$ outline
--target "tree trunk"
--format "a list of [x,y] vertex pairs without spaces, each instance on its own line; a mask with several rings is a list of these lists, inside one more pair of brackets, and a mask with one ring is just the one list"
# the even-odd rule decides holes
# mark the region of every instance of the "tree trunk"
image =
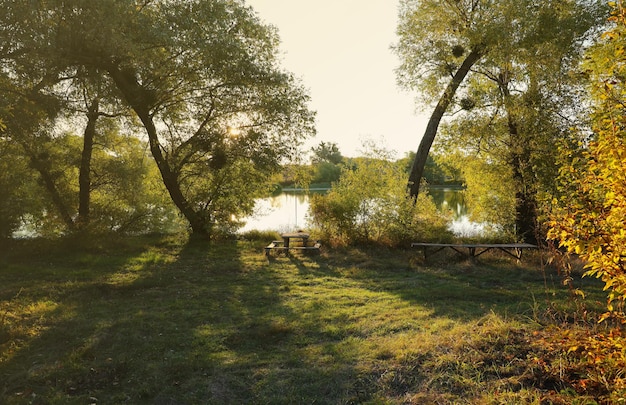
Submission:
[[515,229],[517,238],[522,242],[526,243],[537,244],[537,212],[536,193],[532,184],[528,184],[528,175],[527,171],[530,166],[531,153],[527,142],[520,133],[518,121],[512,112],[511,97],[506,80],[499,80],[499,86],[504,98],[504,103],[507,115],[509,134],[511,142],[510,147],[509,164],[512,168],[513,174],[512,178],[515,190]]
[[196,212],[181,191],[178,175],[172,169],[164,155],[158,137],[158,133],[150,112],[150,105],[153,101],[150,92],[142,87],[136,78],[134,72],[126,70],[122,71],[116,66],[109,66],[108,71],[118,89],[142,122],[148,136],[151,153],[158,167],[165,186],[173,202],[188,221],[194,235],[201,237],[210,237],[210,231],[202,216]]
[[429,152],[437,133],[438,127],[443,116],[452,101],[457,90],[469,72],[472,66],[484,55],[484,50],[481,48],[471,50],[456,72],[442,95],[433,112],[429,120],[415,157],[409,177],[408,185],[409,193],[412,198],[417,199],[421,180]]
[[79,203],[77,224],[79,228],[88,227],[90,220],[90,207],[91,185],[91,164],[94,142],[96,131],[96,123],[99,116],[99,101],[96,97],[88,108],[87,116],[88,120],[84,133],[83,142],[83,147],[79,172]]
[[69,209],[61,194],[58,189],[53,176],[50,171],[49,162],[44,158],[40,158],[37,152],[32,149],[24,142],[20,142],[29,157],[31,165],[40,175],[44,187],[51,197],[53,204],[56,208],[62,220],[70,231],[74,231],[76,226]]
[[527,243],[537,244],[537,237],[536,230],[537,222],[536,195],[532,184],[528,184],[528,175],[526,171],[530,164],[530,152],[526,144],[525,140],[520,137],[517,121],[513,118],[510,112],[507,112],[508,118],[509,135],[511,140],[511,150],[509,158],[509,163],[512,168],[513,174],[512,178],[515,190],[515,229],[517,238],[522,242]]
[[521,241],[525,243],[537,244],[537,210],[536,197],[535,193],[526,186],[522,167],[527,163],[527,158],[523,154],[514,154],[511,158],[513,165],[513,179],[516,189],[516,209],[515,223],[517,238]]

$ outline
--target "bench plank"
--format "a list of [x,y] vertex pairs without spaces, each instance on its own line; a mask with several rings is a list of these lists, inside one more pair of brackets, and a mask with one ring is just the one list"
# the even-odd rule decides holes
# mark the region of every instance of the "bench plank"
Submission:
[[428,255],[427,251],[429,247],[435,250],[431,253],[434,254],[446,248],[450,248],[461,254],[466,254],[462,249],[467,249],[469,257],[477,257],[490,250],[497,249],[506,253],[519,260],[521,259],[523,249],[537,249],[536,245],[525,243],[496,243],[492,244],[476,243],[477,244],[441,243],[416,242],[411,244],[411,247],[423,248],[425,260]]

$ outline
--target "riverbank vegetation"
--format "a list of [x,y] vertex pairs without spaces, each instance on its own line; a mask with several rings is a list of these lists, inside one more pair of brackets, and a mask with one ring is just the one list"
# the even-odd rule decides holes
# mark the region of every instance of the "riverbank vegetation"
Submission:
[[352,167],[344,166],[339,179],[326,194],[312,196],[310,207],[311,222],[322,238],[333,246],[364,245],[371,244],[398,247],[409,246],[412,241],[420,240],[433,241],[443,241],[453,239],[453,234],[447,230],[450,216],[438,210],[431,198],[425,193],[416,204],[406,196],[403,165],[389,158],[389,152],[375,145],[371,144],[363,157]]
[[602,311],[602,286],[593,279],[575,280],[575,286],[588,292],[587,299],[573,299],[556,271],[544,265],[543,253],[526,257],[522,264],[494,253],[484,256],[476,263],[446,252],[426,263],[414,251],[374,248],[324,249],[320,256],[280,256],[268,262],[262,251],[269,235],[256,235],[260,238],[210,244],[174,236],[88,240],[24,240],[2,245],[0,260],[0,402],[6,404],[163,403],[381,404],[420,403],[529,403],[582,404],[606,402],[624,392],[603,382],[610,372],[619,373],[611,364],[599,365],[581,361],[582,350],[561,343],[604,328],[595,324],[595,314]]

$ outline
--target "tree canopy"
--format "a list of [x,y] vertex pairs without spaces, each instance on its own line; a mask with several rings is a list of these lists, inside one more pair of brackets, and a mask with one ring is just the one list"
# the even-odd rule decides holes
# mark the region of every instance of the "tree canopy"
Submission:
[[[82,0],[33,2],[1,0],[0,5],[6,12],[0,18],[0,60],[10,82],[22,92],[31,91],[31,99],[42,109],[41,99],[48,96],[57,110],[47,115],[52,122],[67,119],[69,94],[79,94],[98,84],[101,91],[97,97],[92,90],[85,106],[95,108],[98,97],[119,109],[128,107],[137,119],[130,121],[130,132],[139,135],[135,124],[140,124],[148,141],[149,148],[169,196],[188,222],[194,234],[210,236],[219,229],[229,229],[235,225],[233,218],[252,211],[254,198],[268,189],[266,177],[297,152],[302,140],[314,132],[314,115],[307,107],[308,95],[294,77],[279,66],[277,55],[279,41],[275,28],[261,23],[255,12],[242,1],[106,0],[95,2]],[[42,126],[51,129],[51,122]]]
[[489,1],[485,0],[433,2],[408,0],[403,2],[399,29],[400,41],[397,47],[402,63],[398,71],[399,82],[409,88],[419,90],[427,102],[438,100],[417,152],[409,179],[409,190],[412,195],[417,194],[426,159],[445,113],[456,114],[455,124],[447,129],[448,139],[464,150],[490,151],[490,160],[496,158],[510,167],[516,205],[515,227],[520,238],[533,242],[536,232],[536,200],[538,169],[553,166],[554,159],[539,158],[537,152],[554,150],[546,147],[563,134],[564,122],[574,106],[582,104],[576,97],[568,70],[577,63],[588,34],[603,21],[604,8],[600,2],[563,1]]

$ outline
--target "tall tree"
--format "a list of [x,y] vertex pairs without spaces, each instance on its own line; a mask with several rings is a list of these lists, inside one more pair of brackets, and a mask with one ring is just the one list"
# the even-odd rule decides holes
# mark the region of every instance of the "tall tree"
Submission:
[[[399,47],[404,63],[400,70],[404,83],[427,91],[426,95],[432,95],[448,66],[454,67],[454,58],[463,55],[464,44],[471,41],[483,44],[483,56],[470,67],[472,74],[466,77],[462,89],[455,100],[445,91],[431,118],[438,125],[444,112],[439,109],[443,101],[447,110],[451,105],[460,106],[457,111],[482,109],[482,113],[491,118],[480,121],[495,125],[507,134],[505,156],[501,156],[510,167],[516,195],[516,225],[519,238],[534,242],[536,226],[536,178],[532,158],[534,138],[543,136],[549,115],[541,111],[548,104],[555,113],[554,106],[563,101],[562,95],[568,84],[559,75],[567,76],[566,69],[572,66],[580,55],[581,45],[589,29],[600,24],[601,8],[599,3],[568,1],[566,6],[562,1],[506,1],[496,2],[475,0],[457,2],[446,2],[451,10],[458,10],[456,16],[471,17],[471,27],[478,22],[480,28],[470,29],[460,23],[467,20],[449,20],[445,26],[436,27],[434,32],[448,40],[438,42],[432,39],[433,27],[426,34],[426,39],[417,35],[424,30],[415,31],[405,30]],[[415,159],[409,186],[411,195],[417,194],[425,160],[436,134],[437,126],[428,126]],[[462,132],[475,133],[479,139],[484,139],[488,131],[466,131],[467,124],[472,124],[465,113],[465,125],[457,127],[459,140],[464,138]],[[567,105],[560,104],[560,110],[554,116],[567,114]],[[415,19],[420,19],[422,8],[413,9]],[[431,42],[437,51],[422,50]],[[419,2],[420,8],[431,2]],[[504,125],[500,125],[499,118],[504,119]],[[459,93],[459,85],[454,90]]]
[[[121,48],[116,42],[107,60],[91,59],[95,64],[105,69],[142,123],[148,136],[151,151],[172,200],[187,219],[194,234],[210,236],[215,224],[215,199],[224,195],[225,191],[236,179],[225,185],[223,175],[211,176],[213,181],[209,188],[216,190],[216,194],[209,195],[196,184],[204,184],[203,177],[221,171],[233,170],[242,163],[265,172],[275,170],[282,159],[294,152],[302,137],[312,132],[312,115],[305,108],[307,97],[291,76],[278,68],[276,54],[278,40],[273,30],[262,25],[252,10],[239,1],[160,1],[156,1],[146,5],[119,29]],[[263,181],[258,175],[253,181],[243,181],[249,188],[240,197],[242,204],[232,207],[235,211],[248,210]],[[119,50],[132,49],[130,57],[120,56]],[[122,17],[129,14],[123,8]],[[128,43],[127,38],[134,38],[134,42]]]
[[498,28],[504,23],[499,7],[495,7],[490,1],[474,0],[465,1],[447,0],[440,1],[430,0],[402,0],[400,7],[400,20],[398,28],[399,42],[395,49],[401,60],[401,65],[397,71],[399,83],[405,87],[419,90],[429,104],[433,99],[438,99],[429,120],[418,149],[409,175],[408,190],[413,199],[417,197],[427,157],[438,130],[442,118],[453,102],[455,95],[473,66],[492,48]]
[[75,222],[78,228],[82,230],[89,228],[91,221],[91,204],[93,187],[92,180],[93,171],[92,167],[94,150],[99,144],[104,146],[104,142],[97,142],[104,125],[99,125],[103,118],[116,123],[120,118],[129,116],[130,112],[116,101],[112,93],[113,91],[110,81],[105,77],[103,72],[93,69],[79,68],[71,79],[72,83],[68,86],[70,93],[66,98],[67,109],[70,110],[66,114],[73,112],[72,117],[74,122],[81,123],[85,126],[82,132],[82,148],[80,152],[80,162],[78,168],[78,210]]

